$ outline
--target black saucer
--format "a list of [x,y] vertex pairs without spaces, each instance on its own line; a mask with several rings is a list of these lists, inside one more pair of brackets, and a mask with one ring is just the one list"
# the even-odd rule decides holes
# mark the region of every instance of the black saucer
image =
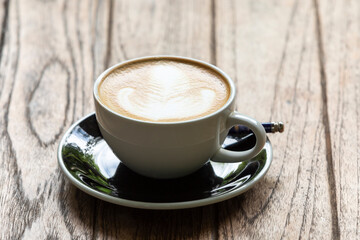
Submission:
[[[270,166],[272,159],[272,151],[271,142],[267,140],[265,147],[255,158],[238,163],[218,163],[209,161],[198,171],[188,176],[176,179],[164,180],[153,179],[136,174],[125,166],[112,152],[102,137],[97,124],[95,114],[93,113],[76,122],[67,132],[59,144],[58,158],[61,168],[71,182],[84,191],[96,197],[116,204],[139,208],[158,209],[171,209],[195,207],[222,201],[242,193],[250,188],[264,176]],[[225,141],[224,146],[233,149],[235,145],[237,150],[245,150],[251,148],[255,143],[255,138],[236,135],[229,135]],[[241,139],[246,139],[240,144],[235,144]]]

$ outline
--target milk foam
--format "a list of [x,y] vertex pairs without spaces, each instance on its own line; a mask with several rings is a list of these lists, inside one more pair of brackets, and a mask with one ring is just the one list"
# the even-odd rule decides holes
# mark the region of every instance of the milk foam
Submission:
[[139,63],[117,69],[105,78],[99,86],[99,93],[101,101],[110,108],[115,111],[126,116],[142,120],[146,120],[158,122],[170,122],[186,120],[197,118],[208,114],[215,111],[225,104],[228,98],[228,87],[224,80],[214,72],[208,69],[181,62],[167,60],[157,61],[154,60],[146,63]]

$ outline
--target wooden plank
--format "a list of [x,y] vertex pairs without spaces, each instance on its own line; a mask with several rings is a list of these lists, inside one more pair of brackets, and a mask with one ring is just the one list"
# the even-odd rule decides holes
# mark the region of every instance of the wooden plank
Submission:
[[109,8],[108,3],[92,1],[71,2],[57,1],[46,2],[42,1],[19,1],[15,0],[10,2],[7,29],[2,49],[1,68],[1,110],[0,114],[1,124],[1,142],[0,147],[1,157],[0,190],[1,188],[0,239],[17,239],[22,237],[26,239],[64,238],[92,238],[94,199],[77,190],[66,181],[57,164],[56,155],[59,139],[72,122],[87,112],[93,111],[91,90],[94,76],[103,70],[105,54],[102,46],[106,45],[107,12]]
[[137,1],[114,1],[112,16],[113,21],[111,22],[112,28],[110,41],[111,49],[107,57],[109,57],[109,65],[112,65],[122,60],[151,55],[175,55],[186,56],[208,61],[211,59],[211,7],[210,2],[205,0],[193,1],[188,0],[184,1],[168,1],[164,0],[158,1],[152,1],[141,0]]
[[228,1],[216,2],[216,63],[236,80],[238,88],[237,106],[239,111],[263,121],[285,121],[286,131],[282,134],[270,136],[274,147],[274,159],[271,168],[263,181],[253,189],[242,196],[218,205],[219,221],[219,235],[221,239],[233,238],[250,239],[299,239],[316,238],[331,239],[332,216],[327,172],[326,149],[323,119],[323,104],[320,83],[320,74],[314,5],[312,1],[279,1],[275,3],[267,1],[255,2],[245,1]]
[[339,223],[339,234],[342,239],[360,239],[360,168],[359,164],[360,160],[360,88],[359,70],[360,56],[359,52],[360,42],[360,25],[359,21],[360,7],[359,1],[316,1],[319,21],[319,33],[322,39],[321,45],[322,49],[322,62],[324,71],[323,80],[326,85],[323,86],[327,94],[329,129],[331,138],[332,162],[335,181],[333,188],[335,192]]
[[[192,57],[211,62],[211,36],[212,32],[211,17],[211,3],[205,0],[197,1],[188,0],[184,1],[153,1],[142,0],[138,1],[113,1],[112,26],[111,39],[109,43],[112,47],[108,54],[110,66],[122,60],[143,56],[166,54]],[[216,214],[214,206],[186,210],[170,211],[155,211],[139,210],[122,207],[98,201],[96,215],[95,238],[128,239],[210,239],[216,237]]]

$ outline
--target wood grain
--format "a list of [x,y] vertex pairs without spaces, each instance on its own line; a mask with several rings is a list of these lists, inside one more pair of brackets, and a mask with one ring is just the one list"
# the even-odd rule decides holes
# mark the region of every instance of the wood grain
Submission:
[[[59,171],[56,160],[56,154],[59,138],[74,120],[82,116],[86,109],[94,109],[91,105],[91,90],[93,71],[91,62],[98,59],[88,57],[84,61],[83,55],[91,56],[91,52],[95,47],[84,48],[93,43],[87,40],[86,44],[82,45],[80,37],[90,39],[95,30],[77,34],[76,41],[69,38],[73,35],[71,26],[81,27],[83,22],[91,21],[97,11],[104,11],[106,6],[99,6],[84,2],[81,8],[85,8],[81,19],[75,12],[70,13],[68,3],[61,1],[44,2],[40,1],[10,1],[9,5],[2,59],[1,58],[2,85],[1,104],[4,110],[1,114],[2,124],[1,151],[2,155],[1,162],[2,169],[1,176],[1,239],[17,239],[22,237],[26,239],[63,237],[62,238],[93,236],[88,227],[93,225],[92,210],[94,206],[94,199],[90,198],[69,185]],[[90,59],[85,73],[81,68]],[[70,209],[79,209],[79,214]],[[97,20],[100,24],[102,19]]]
[[[238,88],[238,110],[263,121],[270,120],[274,121],[281,120],[285,122],[287,129],[283,135],[270,136],[274,146],[274,162],[264,181],[248,193],[234,200],[219,204],[221,218],[227,219],[220,225],[220,234],[224,239],[239,236],[243,239],[305,239],[309,238],[332,239],[331,224],[332,216],[329,191],[327,180],[327,168],[323,115],[323,103],[321,95],[319,60],[314,6],[312,1],[284,1],[277,4],[267,1],[255,4],[251,1],[227,1],[228,5],[217,4],[219,11],[217,29],[217,35],[219,46],[217,50],[218,65],[230,74],[236,80]],[[228,219],[227,214],[234,211],[233,216]]]
[[324,86],[327,96],[329,127],[328,134],[331,138],[332,168],[334,176],[332,187],[339,220],[338,233],[339,237],[346,239],[359,239],[360,206],[359,183],[360,178],[359,155],[360,138],[359,111],[360,96],[359,65],[360,57],[359,52],[360,40],[359,31],[360,27],[359,23],[360,5],[358,1],[349,1],[345,3],[340,1],[329,2],[325,1],[317,1],[317,7],[319,23],[319,31],[322,37],[322,53],[323,77],[326,85]]
[[[288,1],[215,0],[155,1],[142,0],[130,1],[0,0],[0,239],[251,239],[360,239],[360,173],[360,134],[359,27],[359,1],[292,0]],[[270,136],[274,149],[274,160],[268,173],[262,181],[247,193],[224,202],[200,208],[171,211],[157,211],[133,209],[110,204],[91,197],[72,186],[57,167],[56,152],[60,138],[73,122],[93,110],[92,89],[93,82],[102,71],[117,62],[136,57],[157,54],[171,54],[192,57],[213,63],[223,69],[237,83],[237,110],[261,121],[284,121],[287,129],[283,134]]]

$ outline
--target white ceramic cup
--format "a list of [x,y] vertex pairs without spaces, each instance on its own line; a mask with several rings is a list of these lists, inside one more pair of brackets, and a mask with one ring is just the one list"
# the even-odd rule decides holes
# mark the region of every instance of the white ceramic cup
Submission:
[[[193,172],[200,168],[209,160],[220,162],[238,162],[249,159],[255,156],[260,152],[264,145],[266,140],[266,134],[264,128],[258,121],[234,111],[234,105],[236,89],[234,84],[228,75],[218,68],[208,63],[202,61],[189,58],[174,56],[150,56],[131,60],[114,65],[102,73],[95,82],[93,92],[95,101],[96,117],[99,127],[104,139],[119,159],[128,167],[139,174],[155,178],[174,178],[184,176]],[[99,97],[98,88],[99,83],[110,73],[118,67],[128,63],[141,61],[146,59],[179,59],[200,64],[217,72],[225,78],[230,87],[230,95],[228,101],[219,109],[215,112],[200,118],[191,120],[167,123],[143,121],[124,116],[112,110],[102,103]],[[225,150],[221,146],[226,137],[229,129],[236,125],[242,125],[246,126],[252,130],[256,137],[256,144],[252,149],[240,152]]]

